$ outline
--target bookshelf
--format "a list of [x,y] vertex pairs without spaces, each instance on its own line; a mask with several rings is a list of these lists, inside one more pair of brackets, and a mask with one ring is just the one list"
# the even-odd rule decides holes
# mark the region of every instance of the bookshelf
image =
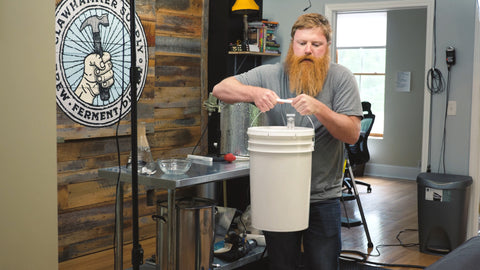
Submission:
[[[247,58],[248,57],[253,57],[254,59],[254,67],[258,66],[257,60],[259,57],[266,56],[272,56],[277,57],[281,55],[280,53],[271,53],[263,52],[243,51],[236,51],[238,52],[233,51],[229,51],[228,54],[234,56],[234,68],[233,75],[236,75],[240,69]],[[238,59],[236,58],[243,56],[239,63]]]
[[[243,64],[248,57],[253,58],[254,64],[253,62],[254,67],[259,66],[258,59],[263,56],[281,56],[280,45],[276,41],[275,33],[279,23],[267,20],[262,20],[260,21],[248,22],[248,46],[246,50],[244,48],[240,48],[238,41],[236,46],[231,43],[231,50],[227,53],[234,56],[234,76],[238,73]],[[238,61],[238,57],[242,57],[239,63]]]
[[229,51],[228,54],[235,55],[249,55],[266,56],[279,56],[282,54],[278,53],[272,53],[262,52],[244,51],[235,52],[233,51]]
[[249,51],[261,52],[268,53],[280,53],[280,45],[276,41],[276,31],[280,23],[274,21],[270,21],[266,19],[259,21],[253,21],[248,23],[248,37]]

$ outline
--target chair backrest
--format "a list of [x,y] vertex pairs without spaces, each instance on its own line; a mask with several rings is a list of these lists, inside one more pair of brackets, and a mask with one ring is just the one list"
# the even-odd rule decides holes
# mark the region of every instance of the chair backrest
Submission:
[[368,139],[368,135],[369,136],[375,120],[375,115],[372,113],[371,108],[371,103],[363,100],[362,104],[362,108],[364,113],[363,118],[361,122],[361,132],[365,133],[365,135]]
[[362,106],[364,114],[363,118],[361,121],[361,129],[359,139],[354,145],[346,144],[348,155],[349,160],[351,165],[359,164],[363,164],[369,161],[370,157],[368,149],[367,141],[371,131],[374,123],[375,117],[371,110],[371,106],[370,102],[366,101],[362,102]]

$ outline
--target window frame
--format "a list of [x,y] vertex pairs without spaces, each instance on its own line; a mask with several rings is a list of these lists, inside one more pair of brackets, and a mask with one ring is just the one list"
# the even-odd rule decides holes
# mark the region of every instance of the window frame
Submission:
[[[379,45],[373,46],[364,45],[358,46],[338,46],[338,44],[335,48],[335,61],[337,64],[341,64],[338,60],[339,50],[351,50],[374,49],[384,49],[386,53],[387,46],[386,45],[386,40],[384,46],[377,46]],[[353,72],[352,70],[352,73],[355,77],[358,76],[361,78],[363,76],[382,76],[384,77],[384,81],[386,80],[386,73],[384,68],[384,72]],[[375,137],[378,138],[383,138],[384,136],[384,122],[383,124],[382,133],[379,133],[371,132],[369,136]],[[373,13],[384,12],[382,11],[372,11],[370,12],[365,12],[367,13]],[[383,88],[384,98],[385,100],[385,83],[384,83]],[[335,34],[337,35],[336,39],[338,39],[338,32]],[[359,91],[361,91],[360,86],[359,87]],[[388,19],[384,22],[387,23]],[[365,13],[364,11],[360,13]],[[385,69],[386,67],[386,62],[385,64]],[[358,12],[354,12],[352,13],[356,13]],[[384,110],[383,115],[385,112]]]

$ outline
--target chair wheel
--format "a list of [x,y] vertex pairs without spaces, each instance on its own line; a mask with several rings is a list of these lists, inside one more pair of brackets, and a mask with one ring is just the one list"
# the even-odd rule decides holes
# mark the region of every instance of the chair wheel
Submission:
[[367,193],[371,193],[372,192],[372,188],[370,187],[367,188]]

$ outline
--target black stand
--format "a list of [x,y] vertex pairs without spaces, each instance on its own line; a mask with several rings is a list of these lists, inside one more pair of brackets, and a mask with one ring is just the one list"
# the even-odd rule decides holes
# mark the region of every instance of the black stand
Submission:
[[130,0],[130,32],[131,54],[130,84],[131,88],[131,141],[132,163],[132,235],[133,239],[132,260],[133,270],[139,270],[142,263],[143,265],[143,250],[139,243],[139,226],[138,221],[139,217],[138,208],[138,153],[137,130],[137,86],[139,79],[139,73],[136,64],[135,30],[135,0]]
[[373,244],[371,240],[369,231],[362,206],[354,177],[352,169],[348,158],[346,158],[346,167],[345,169],[349,172],[351,179],[353,191],[354,194],[347,194],[350,196],[343,197],[341,198],[343,205],[345,201],[355,199],[361,216],[361,221],[354,219],[350,219],[347,217],[346,219],[342,217],[342,226],[348,227],[352,226],[356,226],[363,225],[364,229],[367,239],[367,244],[368,248],[373,248]]

